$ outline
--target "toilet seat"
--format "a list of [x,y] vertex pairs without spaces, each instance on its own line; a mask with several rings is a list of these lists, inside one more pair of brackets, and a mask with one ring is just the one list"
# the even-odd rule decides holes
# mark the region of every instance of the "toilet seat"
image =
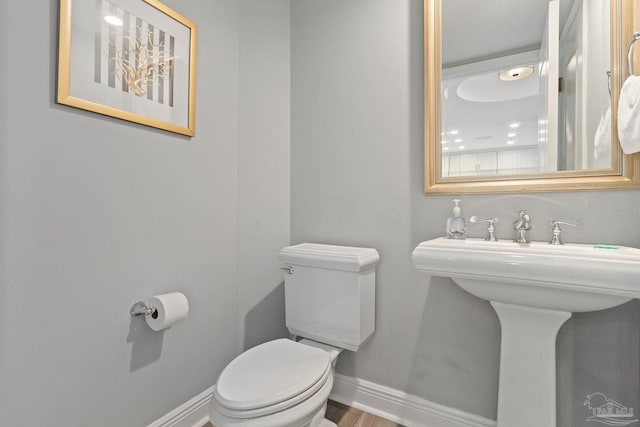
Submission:
[[318,348],[309,346],[286,339],[279,339],[262,344],[243,353],[231,362],[222,372],[214,390],[214,403],[218,411],[228,417],[243,419],[265,416],[292,407],[314,395],[324,386],[332,371],[330,354]]

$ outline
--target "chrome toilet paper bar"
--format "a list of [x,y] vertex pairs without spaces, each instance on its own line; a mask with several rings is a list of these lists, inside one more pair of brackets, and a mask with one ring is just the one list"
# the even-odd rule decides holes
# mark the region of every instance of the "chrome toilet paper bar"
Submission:
[[160,331],[169,328],[178,322],[187,318],[189,311],[189,304],[186,296],[180,292],[173,292],[165,294],[156,295],[149,298],[148,303],[144,301],[137,301],[131,308],[130,313],[133,317],[143,315],[145,321],[149,327],[155,331]]
[[143,301],[138,301],[131,307],[130,314],[134,316],[144,315],[148,316],[150,315],[152,316],[157,315],[157,309],[153,307],[149,306]]

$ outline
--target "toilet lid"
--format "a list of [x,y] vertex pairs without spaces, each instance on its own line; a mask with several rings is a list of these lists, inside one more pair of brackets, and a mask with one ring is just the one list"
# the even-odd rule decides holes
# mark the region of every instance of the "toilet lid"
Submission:
[[311,388],[324,378],[330,369],[330,357],[328,353],[318,348],[308,346],[286,339],[279,339],[262,344],[247,351],[238,356],[224,369],[219,378],[214,391],[216,401],[223,407],[236,411],[243,411],[275,405],[284,401],[289,400]]

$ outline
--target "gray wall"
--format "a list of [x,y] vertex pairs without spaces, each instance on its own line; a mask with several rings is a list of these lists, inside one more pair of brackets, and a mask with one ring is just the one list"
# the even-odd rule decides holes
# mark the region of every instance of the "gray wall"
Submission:
[[[435,402],[495,419],[499,360],[500,325],[490,305],[466,293],[449,280],[416,273],[409,258],[417,243],[443,235],[445,220],[451,214],[451,196],[423,196],[422,95],[422,0],[297,0],[292,3],[292,145],[291,149],[292,243],[307,241],[376,247],[381,255],[377,284],[377,328],[372,340],[357,353],[344,353],[339,360],[338,371],[412,393]],[[567,427],[585,426],[588,413],[582,406],[586,394],[600,391],[628,406],[639,408],[639,303],[633,302],[620,307],[597,313],[575,315],[561,330],[558,343],[560,426]],[[497,226],[498,237],[511,238],[510,224],[522,207],[533,216],[532,239],[543,240],[549,238],[548,218],[582,219],[582,227],[565,232],[567,242],[608,242],[640,246],[640,191],[476,196],[461,196],[464,215],[498,216],[504,221]],[[472,225],[471,236],[481,237],[485,231]]]
[[238,254],[239,332],[240,346],[245,349],[271,339],[287,336],[284,317],[284,286],[277,255],[281,248],[288,245],[290,240],[290,185],[289,181],[290,119],[290,0],[244,0],[239,3],[240,23],[240,62],[239,157],[238,180],[239,190],[238,213],[239,250]]
[[[166,0],[166,4],[199,23],[196,138],[187,138],[55,104],[58,0],[51,0],[36,7],[26,2],[0,3],[0,49],[3,53],[0,106],[0,426],[145,426],[212,385],[224,365],[240,351],[244,325],[237,322],[278,285],[273,276],[279,265],[273,248],[288,242],[288,103],[288,75],[276,76],[279,70],[288,71],[288,3],[274,1],[274,12],[258,27],[245,9],[253,4],[231,0]],[[152,332],[141,318],[132,319],[128,312],[135,300],[174,290],[185,292],[192,306],[188,319],[161,333]],[[267,73],[255,78],[255,73],[240,69],[260,64],[264,57],[249,58],[258,50],[254,44],[263,30],[273,39],[268,48],[280,52]],[[255,342],[282,331],[279,311],[275,310],[273,324],[253,335]],[[279,153],[270,166],[254,169],[254,155],[268,153],[271,147]],[[260,288],[252,282],[258,274],[251,269],[267,269],[271,280]],[[259,265],[237,260],[256,248],[253,258],[272,259]],[[269,214],[263,230],[254,221],[268,206]],[[262,197],[276,197],[278,206],[270,206]],[[264,111],[261,120],[253,103],[257,100]],[[249,238],[256,230],[259,245]],[[269,97],[274,101],[274,109],[266,107]],[[239,91],[240,80],[248,89]]]

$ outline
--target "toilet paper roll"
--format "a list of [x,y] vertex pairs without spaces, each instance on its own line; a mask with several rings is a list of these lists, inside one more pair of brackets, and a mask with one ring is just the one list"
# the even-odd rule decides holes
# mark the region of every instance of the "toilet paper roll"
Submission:
[[187,317],[189,310],[188,300],[184,294],[177,292],[150,297],[149,306],[157,310],[151,315],[146,315],[145,318],[147,323],[153,330],[158,331],[169,327]]

